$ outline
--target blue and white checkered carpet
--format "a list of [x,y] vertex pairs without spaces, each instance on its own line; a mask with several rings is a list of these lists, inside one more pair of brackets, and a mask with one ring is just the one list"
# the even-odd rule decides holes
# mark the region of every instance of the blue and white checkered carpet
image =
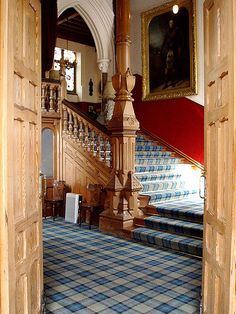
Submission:
[[134,314],[145,313],[159,314],[163,313],[184,314],[199,313],[199,300],[201,281],[201,261],[176,253],[161,250],[102,234],[97,230],[90,230],[66,223],[62,220],[53,221],[49,219],[44,221],[44,273],[47,308],[47,313],[55,313],[59,314],[76,313],[86,314],[95,313],[107,314],[118,313]]

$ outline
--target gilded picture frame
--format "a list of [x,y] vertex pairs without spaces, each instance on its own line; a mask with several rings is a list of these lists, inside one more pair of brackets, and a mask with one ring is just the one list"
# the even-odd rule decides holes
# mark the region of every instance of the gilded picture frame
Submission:
[[197,94],[197,67],[196,52],[197,48],[196,39],[196,15],[195,0],[178,0],[179,10],[177,14],[173,14],[173,7],[176,3],[176,0],[152,9],[141,14],[142,22],[142,56],[143,78],[143,100],[167,99],[192,95]]

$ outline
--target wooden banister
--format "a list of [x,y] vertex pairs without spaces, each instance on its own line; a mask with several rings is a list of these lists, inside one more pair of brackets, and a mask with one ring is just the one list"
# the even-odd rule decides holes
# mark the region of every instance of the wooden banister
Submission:
[[93,119],[87,114],[83,111],[79,109],[79,107],[80,103],[78,101],[77,103],[73,102],[74,103],[67,101],[69,100],[64,99],[62,102],[65,106],[72,110],[80,116],[89,123],[93,125],[94,125],[94,127],[98,129],[102,132],[107,134],[109,136],[111,135],[111,131],[110,131],[104,126],[100,124],[100,123]]
[[111,167],[112,163],[111,156],[111,141],[110,132],[106,128],[90,118],[84,112],[80,111],[76,104],[73,104],[63,99],[62,113],[63,119],[62,123],[63,135],[67,140],[71,140],[75,143],[78,143],[78,147],[82,147],[86,153],[87,153],[98,161],[103,163],[106,166]]

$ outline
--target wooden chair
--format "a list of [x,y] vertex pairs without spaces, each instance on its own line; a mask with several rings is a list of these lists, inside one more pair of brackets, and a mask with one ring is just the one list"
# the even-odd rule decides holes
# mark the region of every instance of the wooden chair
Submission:
[[104,199],[105,191],[102,186],[103,185],[97,184],[88,184],[87,188],[90,194],[90,201],[88,202],[84,202],[80,205],[79,210],[79,223],[80,227],[83,221],[88,223],[89,227],[90,230],[92,225],[93,224],[98,224],[99,218],[99,214],[103,211],[104,207]]
[[43,202],[44,202],[43,211],[43,215],[46,219],[49,206],[50,208],[52,213],[53,221],[57,217],[59,208],[64,209],[65,203],[65,181],[52,180],[48,182],[46,181],[44,184],[44,198]]

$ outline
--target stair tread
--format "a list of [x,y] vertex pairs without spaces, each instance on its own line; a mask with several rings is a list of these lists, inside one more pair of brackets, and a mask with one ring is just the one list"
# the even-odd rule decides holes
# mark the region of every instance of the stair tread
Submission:
[[139,177],[146,177],[150,178],[150,177],[152,178],[157,177],[166,178],[173,177],[177,176],[180,177],[182,176],[181,172],[177,171],[174,168],[172,172],[170,170],[167,174],[166,171],[161,171],[145,172],[140,172],[136,173],[136,176]]
[[135,165],[136,174],[137,173],[149,173],[159,171],[166,171],[177,170],[177,166],[180,164],[176,164],[172,163],[174,164],[168,164],[150,165]]
[[[140,169],[142,171],[138,171],[138,173],[143,172],[145,173],[156,172],[167,170],[171,170],[180,171],[185,169],[183,168],[186,168],[190,166],[189,164],[185,163],[164,163],[162,164],[150,164],[146,165],[142,164],[136,164],[135,167],[136,169]],[[159,169],[155,169],[156,166]],[[169,169],[166,169],[167,168]]]
[[152,204],[151,211],[152,211],[152,215],[154,214],[153,210],[155,205],[155,212],[160,216],[181,220],[202,223],[203,219],[204,207],[203,201],[201,199],[197,198],[196,199],[192,198],[187,198],[183,200],[174,200],[166,202]]
[[148,180],[150,181],[146,180],[145,181],[141,182],[143,186],[144,185],[147,185],[152,184],[152,185],[160,183],[170,183],[172,182],[185,183],[186,181],[179,177],[180,178],[171,179],[167,179],[169,178],[164,179]]
[[183,159],[182,157],[170,156],[172,155],[162,156],[159,155],[155,156],[140,156],[142,157],[138,156],[140,157],[135,159],[138,160],[148,160],[163,159],[163,160],[170,159]]
[[131,231],[133,239],[137,241],[143,241],[151,244],[170,249],[194,255],[201,256],[202,254],[202,240],[193,238],[186,236],[167,233],[143,227],[135,229]]
[[176,219],[160,216],[151,216],[144,218],[145,221],[156,222],[160,222],[164,224],[167,224],[175,226],[180,226],[192,228],[200,230],[203,230],[203,224],[201,223],[192,222],[188,221],[184,221],[182,220]]
[[166,151],[147,151],[137,150],[136,152],[136,156],[145,157],[154,157],[158,156],[157,157],[161,156],[165,157],[174,156],[175,154],[174,152]]
[[164,203],[155,205],[157,208],[156,209],[158,210],[186,212],[192,212],[196,214],[200,214],[203,215],[204,209],[204,201],[198,197],[194,198],[189,198],[184,200],[168,201]]
[[162,191],[150,191],[140,193],[142,194],[146,194],[152,196],[150,195],[163,194],[174,194],[179,193],[177,194],[187,192],[195,193],[198,191],[195,189],[177,189],[171,190],[171,189],[169,190],[164,190],[164,192]]
[[132,233],[143,233],[156,236],[165,239],[169,239],[176,242],[183,241],[187,243],[191,243],[193,244],[202,246],[203,241],[201,239],[197,239],[189,237],[182,235],[178,235],[165,232],[163,232],[148,228],[144,227],[140,227],[132,230]]
[[203,224],[193,221],[186,221],[160,216],[151,216],[145,219],[144,220],[144,226],[148,228],[150,228],[164,232],[169,232],[174,234],[183,235],[196,238],[202,238],[203,236]]

